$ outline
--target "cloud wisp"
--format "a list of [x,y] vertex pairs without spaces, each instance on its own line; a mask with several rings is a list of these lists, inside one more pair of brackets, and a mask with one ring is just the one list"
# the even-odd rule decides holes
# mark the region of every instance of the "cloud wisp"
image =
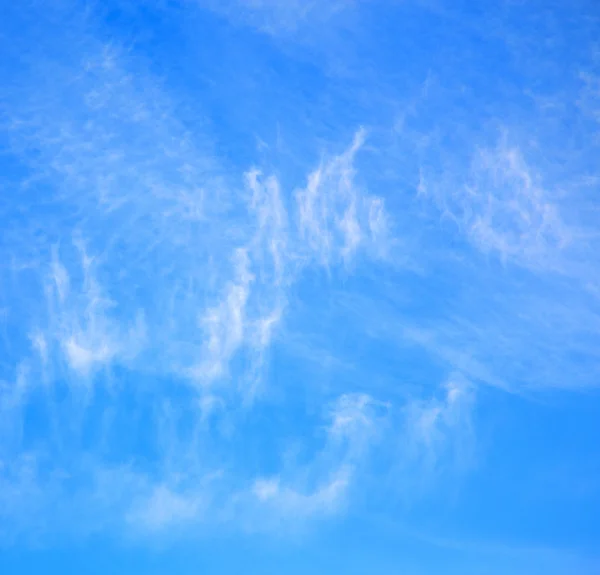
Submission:
[[[564,62],[538,67],[511,61],[494,76],[467,30],[476,30],[477,42],[508,57],[520,40],[476,24],[504,19],[494,9],[453,20],[456,8],[436,9],[418,2],[202,1],[83,6],[75,0],[63,0],[41,11],[11,7],[0,45],[9,56],[1,68],[0,241],[0,542],[71,540],[98,533],[119,540],[175,541],[223,530],[236,536],[293,535],[325,522],[351,530],[368,515],[445,524],[439,506],[459,505],[477,528],[488,525],[487,492],[510,465],[526,467],[546,448],[532,430],[551,418],[522,399],[593,396],[600,380],[600,288],[597,222],[597,75],[587,63],[561,85],[523,86],[526,78],[565,70]],[[489,462],[481,457],[480,439],[496,425],[531,443],[506,454],[502,436]],[[565,444],[582,443],[578,423],[555,430]],[[469,475],[474,492],[447,495]],[[560,457],[578,456],[565,448]]]
[[[11,427],[28,426],[25,413],[36,404],[47,412],[51,440],[44,440],[42,427],[33,444],[13,443],[2,456],[15,462],[3,468],[4,492],[19,488],[19,461],[31,456],[29,482],[40,494],[50,490],[56,500],[66,496],[65,477],[76,477],[78,494],[121,514],[128,525],[154,531],[177,524],[198,522],[208,508],[214,515],[216,494],[227,489],[244,493],[244,481],[252,484],[243,500],[310,516],[341,506],[371,423],[372,398],[343,395],[334,406],[324,448],[311,466],[297,472],[299,477],[233,478],[219,470],[218,459],[228,460],[226,435],[236,432],[236,410],[250,410],[265,389],[265,372],[272,343],[285,316],[289,290],[309,267],[349,267],[363,252],[368,258],[384,250],[388,232],[383,199],[368,194],[355,184],[354,159],[364,144],[366,133],[359,129],[348,149],[324,159],[294,191],[283,191],[277,178],[253,167],[240,178],[241,188],[233,193],[206,144],[193,140],[170,114],[170,100],[150,78],[126,71],[132,61],[113,46],[103,46],[84,36],[77,39],[85,49],[79,61],[55,70],[56,79],[43,101],[21,84],[25,97],[15,104],[11,147],[56,192],[52,202],[59,234],[38,245],[35,261],[44,262],[36,282],[40,299],[25,329],[31,334],[29,347],[21,349],[21,364],[27,367],[26,383],[9,386],[12,406],[7,413]],[[150,466],[129,448],[106,453],[106,443],[124,414],[121,401],[133,402],[142,419],[128,431],[155,445],[157,455]],[[151,413],[174,393],[175,425],[191,425],[194,431],[184,437],[176,427],[167,433],[167,450],[152,430],[162,419]],[[209,465],[193,449],[208,444],[214,452]],[[121,381],[159,379],[165,383],[128,387]],[[104,412],[98,436],[90,442],[87,429],[99,425],[96,414]],[[59,467],[39,456],[63,451]],[[39,518],[50,503],[40,500],[30,513]],[[68,409],[56,402],[62,392],[73,396]],[[77,446],[86,442],[86,466],[82,465]],[[16,496],[12,513],[26,517]],[[47,77],[44,69],[36,71],[36,81]],[[134,500],[130,509],[123,503],[129,495]],[[185,404],[191,397],[196,407],[191,411]],[[72,225],[65,224],[69,213],[75,214]],[[71,419],[66,423],[55,420],[64,414]],[[36,157],[31,154],[33,144],[41,151]],[[39,216],[29,205],[31,219]],[[52,481],[44,479],[47,465]],[[26,496],[32,506],[37,498]]]

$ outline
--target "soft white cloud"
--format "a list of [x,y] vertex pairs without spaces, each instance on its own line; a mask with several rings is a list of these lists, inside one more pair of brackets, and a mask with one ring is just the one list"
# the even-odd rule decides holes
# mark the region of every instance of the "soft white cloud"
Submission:
[[385,248],[385,243],[388,239],[389,227],[388,217],[385,210],[383,198],[374,198],[370,200],[368,213],[369,231],[375,245]]
[[74,285],[65,266],[59,261],[58,251],[54,251],[48,288],[48,325],[43,329],[39,325],[34,344],[42,356],[43,364],[48,355],[48,341],[52,341],[61,349],[68,366],[78,375],[85,377],[91,375],[95,370],[109,366],[113,361],[129,362],[144,348],[146,335],[143,317],[140,313],[128,326],[122,324],[122,320],[113,314],[114,304],[103,292],[95,276],[94,263],[81,244],[77,241],[77,248],[81,263],[79,271],[83,276],[79,286]]
[[[368,70],[365,97],[350,97],[338,118],[335,94],[361,79],[324,76],[326,96],[307,115],[314,124],[295,122],[302,144],[285,158],[279,145],[270,169],[239,165],[246,126],[241,107],[227,121],[241,144],[220,158],[209,134],[224,127],[211,113],[220,95],[206,107],[181,85],[172,91],[147,70],[164,69],[167,79],[184,78],[165,51],[159,66],[145,60],[138,43],[130,51],[90,36],[106,30],[73,12],[58,38],[34,44],[2,97],[16,173],[30,172],[1,208],[14,231],[0,246],[0,259],[12,262],[1,286],[16,286],[3,304],[18,309],[7,330],[16,352],[4,361],[17,376],[3,376],[0,391],[0,529],[93,530],[168,535],[181,527],[194,534],[202,522],[227,521],[252,528],[277,528],[340,513],[355,497],[388,499],[402,488],[406,476],[417,485],[471,460],[476,386],[483,383],[512,391],[530,386],[597,384],[598,316],[583,296],[579,281],[591,295],[599,277],[593,269],[596,237],[576,230],[554,183],[515,134],[493,147],[476,147],[479,136],[443,140],[444,118],[429,116],[437,134],[420,135],[408,143],[419,157],[418,202],[390,182],[417,180],[411,160],[389,161],[378,125],[371,132],[376,155],[366,149],[366,130],[359,129],[350,143],[328,142],[316,168],[294,154],[325,134],[348,130],[343,121],[375,107],[393,93],[380,94],[375,72]],[[319,74],[354,49],[355,41],[335,43],[334,17],[356,2],[301,0],[200,1],[201,5],[278,38],[260,38],[261,50],[296,38],[312,48],[284,72],[306,69],[318,58]],[[367,258],[396,259],[395,222],[414,244],[420,274],[400,275],[394,267],[367,266],[368,275],[347,279]],[[303,382],[305,365],[285,362],[295,341],[318,367],[315,381]],[[303,107],[304,90],[272,84],[254,93],[290,97],[289,110]],[[587,89],[580,105],[596,118],[597,80],[586,77]],[[396,130],[413,136],[419,121],[416,102]],[[429,372],[460,372],[441,389],[431,391]],[[355,317],[335,306],[350,290],[357,290]],[[428,171],[432,143],[440,144],[444,170]],[[332,130],[321,130],[317,116],[333,102]],[[298,438],[301,454],[284,448],[290,435]],[[252,53],[231,51],[252,68]],[[310,342],[301,331],[322,329]],[[427,80],[421,99],[436,88]],[[445,228],[439,212],[456,224]],[[326,404],[321,418],[312,409]]]
[[418,190],[419,196],[432,198],[445,218],[455,221],[459,228],[474,246],[482,252],[499,258],[502,263],[514,263],[528,268],[557,270],[564,258],[562,252],[570,247],[576,233],[562,220],[560,205],[552,190],[546,188],[542,176],[528,163],[518,146],[509,144],[508,137],[504,136],[495,148],[484,147],[478,148],[473,153],[470,165],[457,177],[445,175],[438,177],[428,174],[421,168]]
[[459,376],[450,380],[443,386],[442,397],[434,397],[424,400],[411,400],[405,409],[405,436],[409,461],[414,461],[425,473],[430,474],[446,467],[463,467],[470,464],[474,445],[472,434],[472,413],[474,401],[474,388]]
[[249,260],[247,252],[240,248],[235,255],[234,267],[235,271],[235,279],[227,286],[223,297],[216,307],[209,308],[201,319],[201,324],[205,329],[207,336],[204,348],[205,352],[205,357],[199,366],[193,368],[193,376],[203,381],[209,382],[223,375],[226,364],[244,340],[246,325],[246,307],[249,295],[250,286],[254,279],[249,269]]
[[367,394],[344,394],[332,403],[328,412],[329,424],[326,429],[326,440],[321,451],[317,453],[310,464],[291,469],[284,469],[279,476],[256,479],[251,492],[259,502],[267,507],[270,519],[280,522],[328,515],[341,509],[344,505],[358,467],[366,456],[369,448],[376,440],[387,414],[389,406],[375,400]]
[[263,179],[260,170],[254,169],[245,174],[246,184],[252,195],[249,208],[256,218],[256,234],[250,247],[257,258],[261,274],[268,277],[270,267],[272,267],[272,276],[271,280],[275,286],[280,287],[286,276],[290,256],[288,242],[288,222],[287,212],[284,205],[278,180],[273,176]]
[[376,400],[368,394],[362,393],[344,394],[332,405],[330,412],[331,423],[328,432],[332,441],[339,441],[344,440],[348,442],[350,451],[356,453],[361,446],[365,446],[374,439],[374,435],[379,431],[378,426],[381,422],[382,417],[390,406],[385,403]]
[[[195,300],[196,330],[187,329],[189,302],[174,299],[165,318],[151,304],[159,299],[165,284],[149,282],[151,298],[139,300],[140,308],[135,308],[129,291],[117,280],[108,291],[102,282],[113,278],[106,252],[96,254],[78,238],[71,250],[67,244],[53,250],[50,264],[46,266],[46,314],[35,321],[31,343],[49,382],[61,376],[62,362],[69,368],[71,381],[86,381],[119,365],[134,373],[165,373],[184,384],[191,376],[199,395],[196,409],[191,416],[193,435],[184,439],[178,435],[176,422],[168,425],[157,462],[160,471],[150,474],[133,466],[121,483],[115,474],[104,472],[101,455],[86,473],[96,477],[90,487],[82,486],[77,496],[124,518],[131,529],[143,531],[156,531],[200,521],[202,517],[219,515],[212,487],[203,485],[204,462],[194,451],[198,445],[212,441],[212,428],[221,430],[235,424],[228,410],[239,396],[247,407],[259,388],[271,341],[286,310],[287,291],[306,266],[315,264],[314,252],[302,243],[299,228],[290,225],[280,184],[274,177],[263,178],[258,169],[246,173],[246,188],[249,193],[244,235],[231,249],[229,262],[220,262],[207,285],[210,289]],[[381,408],[388,409],[365,394],[346,394],[331,406],[325,444],[309,465],[296,470],[285,468],[279,477],[257,480],[240,501],[225,505],[225,514],[246,518],[257,501],[269,507],[270,516],[284,521],[284,515],[300,514],[304,518],[330,514],[344,505],[356,469],[377,434]],[[385,216],[381,201],[353,190],[350,163],[342,156],[331,159],[331,165],[345,165],[334,178],[344,197],[352,197],[363,209],[353,212],[352,204],[335,205],[333,224],[338,230],[336,260],[351,259],[355,250],[349,238],[355,231],[343,226],[358,219],[366,237],[380,233]],[[74,404],[69,432],[79,438],[87,417],[86,404]],[[64,460],[65,474],[81,477],[82,471],[74,459]],[[64,496],[65,479],[58,475],[51,486],[57,500]],[[30,480],[43,493],[48,487],[39,473]],[[239,490],[239,478],[228,478],[230,494]],[[175,341],[193,351],[186,356],[170,345]],[[326,209],[330,202],[325,190],[317,190]],[[243,359],[241,371],[230,370],[235,358]],[[65,425],[58,424],[57,439],[64,442]],[[162,429],[161,418],[154,414],[150,424]],[[43,513],[46,504],[40,500],[36,512]],[[50,405],[53,418],[60,417],[54,405]],[[225,427],[212,425],[229,417]],[[106,445],[104,440],[94,447],[101,451]],[[177,259],[182,273],[188,269]],[[217,459],[225,453],[216,452],[211,456]],[[21,422],[18,413],[12,421]]]
[[[127,51],[93,39],[75,16],[49,66],[35,66],[16,82],[10,97],[11,152],[32,172],[30,184],[38,177],[48,189],[44,211],[32,201],[19,207],[30,222],[10,249],[23,258],[14,264],[19,273],[26,269],[44,289],[22,294],[27,308],[33,302],[22,326],[29,347],[21,349],[28,376],[0,391],[1,406],[9,410],[11,431],[32,425],[20,407],[38,400],[46,418],[31,435],[41,453],[61,454],[60,462],[47,459],[29,475],[13,472],[3,493],[34,492],[37,518],[66,498],[70,489],[76,492],[76,505],[99,514],[98,526],[112,513],[112,523],[154,532],[196,522],[207,514],[214,517],[220,504],[236,516],[247,512],[212,496],[221,489],[203,481],[207,473],[232,457],[227,441],[245,421],[238,408],[252,409],[263,387],[271,347],[287,314],[290,289],[310,266],[351,264],[359,253],[377,256],[388,239],[389,227],[383,199],[367,193],[356,182],[355,156],[364,144],[365,132],[359,129],[347,150],[326,156],[321,165],[309,173],[305,190],[284,189],[277,177],[254,167],[245,173],[224,175],[206,138],[177,119],[180,102]],[[244,506],[261,501],[276,515],[278,498],[290,514],[301,511],[306,518],[339,508],[345,500],[357,468],[377,434],[381,405],[366,395],[349,394],[331,406],[323,447],[303,469],[282,469],[266,490],[238,469],[239,477],[228,477],[223,492],[244,492]],[[16,431],[0,451],[0,458],[16,460],[29,449]],[[161,410],[168,398],[174,401],[172,421]],[[136,453],[136,440],[148,447],[148,461]],[[305,13],[328,12],[330,8],[315,4]],[[14,497],[14,513],[27,502]],[[64,505],[64,524],[74,511]],[[82,465],[81,444],[90,460]],[[187,118],[192,127],[202,124],[198,118]]]
[[[560,297],[555,291],[540,284],[537,291],[530,292],[520,284],[513,285],[506,283],[502,292],[477,293],[480,288],[474,288],[466,302],[457,302],[448,317],[421,326],[405,327],[392,333],[387,329],[379,330],[396,340],[401,347],[417,345],[445,364],[448,370],[461,373],[472,382],[489,385],[510,393],[525,394],[554,388],[575,390],[596,386],[599,361],[596,344],[600,336],[600,322],[592,297],[582,294],[579,286],[561,286]],[[473,309],[474,302],[481,302],[480,297],[489,297],[479,304],[485,311],[484,315]],[[573,356],[581,357],[581,363],[573,365],[571,360]],[[405,318],[397,318],[398,322],[409,323]]]
[[476,245],[484,251],[496,251],[504,261],[512,260],[532,266],[549,265],[559,251],[569,243],[571,234],[561,220],[559,210],[542,186],[539,178],[526,163],[520,151],[503,143],[496,150],[480,150],[476,156],[473,166],[473,181],[468,184],[464,195],[463,217],[469,233]]
[[432,400],[428,402],[417,402],[410,405],[409,412],[409,426],[413,433],[415,441],[431,447],[440,440],[442,433],[441,427],[451,428],[457,425],[468,424],[469,406],[471,399],[471,393],[464,383],[458,383],[452,380],[444,386],[445,396],[440,400]]
[[289,486],[282,485],[279,478],[256,481],[253,487],[253,493],[262,504],[272,506],[272,512],[276,514],[278,518],[288,521],[292,521],[328,515],[338,510],[344,499],[351,480],[351,468],[343,467],[335,470],[332,476],[325,479],[310,491],[304,492]]
[[356,155],[365,142],[366,132],[362,128],[355,135],[352,145],[344,152],[323,163],[309,175],[306,187],[295,192],[298,209],[298,225],[301,238],[322,265],[328,266],[341,259],[347,263],[363,245],[367,249],[381,249],[387,239],[387,231],[386,218],[382,198],[373,197],[361,190],[355,182],[356,169],[354,163]]
[[70,281],[66,270],[59,259],[57,247],[55,245],[52,252],[51,275],[60,302],[64,302],[64,301],[68,294]]
[[206,335],[201,353],[203,357],[200,363],[191,369],[194,378],[201,382],[209,383],[227,375],[227,365],[237,353],[250,353],[251,363],[246,392],[251,397],[256,391],[264,358],[274,332],[281,319],[286,297],[285,289],[293,278],[288,271],[294,256],[288,245],[287,214],[281,196],[278,182],[274,177],[262,178],[259,170],[251,170],[245,174],[246,186],[251,195],[247,206],[249,218],[250,237],[246,243],[235,249],[233,257],[233,277],[219,294],[217,304],[204,311],[199,321]]
[[217,297],[217,302],[203,313],[200,324],[207,335],[201,352],[202,360],[190,370],[194,378],[201,382],[211,382],[227,376],[227,365],[237,354],[250,353],[251,361],[247,392],[252,396],[256,391],[264,358],[274,331],[281,320],[286,304],[287,290],[298,278],[304,267],[315,262],[327,266],[340,262],[350,262],[362,244],[377,255],[377,250],[384,249],[389,238],[387,219],[382,199],[369,196],[354,185],[354,157],[364,142],[364,130],[359,130],[348,150],[326,162],[308,176],[308,186],[295,194],[299,217],[296,228],[291,227],[279,182],[274,176],[265,177],[257,168],[245,173],[245,183],[250,195],[247,207],[250,233],[246,242],[234,251],[234,275]]
[[197,521],[204,502],[200,495],[183,495],[175,492],[165,485],[159,485],[154,488],[150,496],[142,501],[128,513],[127,520],[137,528],[149,531],[157,531],[170,528],[174,526],[179,527],[193,521]]

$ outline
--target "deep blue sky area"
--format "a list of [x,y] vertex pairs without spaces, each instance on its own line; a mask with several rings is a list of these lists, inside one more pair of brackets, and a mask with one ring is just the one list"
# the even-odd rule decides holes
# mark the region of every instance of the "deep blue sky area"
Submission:
[[0,2],[0,574],[171,574],[600,575],[600,139],[600,9],[595,2],[401,0],[67,0]]

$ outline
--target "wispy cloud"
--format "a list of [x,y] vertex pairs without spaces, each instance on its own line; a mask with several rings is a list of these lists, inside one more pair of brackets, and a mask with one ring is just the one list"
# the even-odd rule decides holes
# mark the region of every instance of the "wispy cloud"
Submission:
[[48,345],[58,346],[67,364],[77,375],[84,378],[92,374],[98,368],[109,367],[115,361],[130,362],[144,347],[146,334],[143,316],[141,313],[132,319],[129,326],[123,325],[123,318],[116,318],[113,310],[115,303],[103,293],[95,277],[95,262],[88,256],[82,243],[78,241],[76,245],[81,261],[80,269],[82,277],[80,286],[74,286],[68,272],[59,260],[58,250],[54,250],[47,291],[48,303],[48,325],[43,328],[38,325],[35,345],[42,357],[44,364],[49,352]]
[[280,521],[296,521],[317,516],[327,516],[338,509],[343,500],[350,482],[350,470],[346,468],[338,469],[336,471],[307,493],[282,484],[279,478],[257,480],[253,487],[253,493],[260,503],[270,506],[272,510]]
[[471,420],[474,400],[473,388],[459,376],[445,383],[442,389],[443,396],[439,398],[434,397],[426,400],[413,400],[406,408],[406,429],[409,457],[416,457],[425,467],[428,473],[434,472],[439,465],[459,466],[463,467],[469,463],[468,458],[473,447],[472,426]]
[[297,520],[326,516],[340,509],[346,502],[347,495],[356,474],[356,469],[362,462],[372,444],[378,439],[382,431],[382,426],[388,414],[388,406],[365,394],[344,394],[332,404],[328,414],[329,420],[322,449],[316,453],[311,463],[290,469],[284,469],[280,475],[257,479],[252,488],[253,495],[268,511],[269,521],[285,522],[297,528]]
[[[205,513],[218,515],[212,496],[221,489],[202,483],[214,470],[190,452],[194,445],[207,442],[214,447],[213,462],[229,457],[226,444],[219,436],[235,429],[235,408],[252,406],[262,388],[269,350],[287,307],[288,291],[309,266],[349,265],[361,250],[376,257],[385,246],[389,233],[383,199],[368,194],[354,183],[354,159],[366,136],[361,129],[348,149],[324,160],[318,169],[309,173],[307,187],[294,193],[282,190],[278,179],[253,168],[240,177],[244,187],[239,197],[227,190],[209,202],[199,187],[220,188],[223,184],[213,160],[205,158],[165,111],[151,122],[146,109],[169,101],[150,80],[152,98],[149,103],[129,74],[124,71],[124,57],[114,50],[102,49],[100,60],[89,59],[74,82],[73,97],[89,92],[77,111],[65,109],[52,96],[45,106],[54,108],[54,123],[42,121],[37,102],[16,110],[29,118],[26,130],[13,125],[14,148],[26,158],[32,142],[38,142],[43,152],[31,166],[61,191],[57,205],[86,211],[94,206],[91,216],[77,219],[68,236],[48,247],[41,277],[45,305],[31,318],[31,349],[22,351],[27,362],[38,365],[50,392],[46,408],[57,431],[43,449],[53,451],[55,439],[69,454],[61,464],[62,474],[92,477],[78,495],[100,504],[108,495],[103,490],[131,494],[133,505],[125,505],[126,495],[105,505],[134,529],[160,531],[166,527],[199,522]],[[73,451],[97,409],[120,413],[120,407],[105,405],[103,383],[81,403],[74,401],[69,426],[57,422],[62,412],[52,398],[65,378],[75,384],[109,378],[116,369],[125,369],[128,377],[168,377],[172,384],[191,388],[196,408],[186,415],[195,435],[183,440],[172,430],[167,451],[159,448],[152,469],[122,454],[106,461],[104,440],[89,445],[91,471],[83,472]],[[232,492],[244,492],[276,510],[279,498],[290,513],[307,508],[306,517],[340,508],[372,429],[374,400],[365,395],[342,397],[331,413],[332,422],[324,447],[313,464],[294,475],[288,470],[278,478],[252,480],[254,487],[242,489],[239,478],[228,477],[224,484]],[[138,409],[153,409],[140,387],[130,391]],[[171,149],[156,150],[150,142],[182,140]],[[52,488],[57,499],[64,496],[62,475],[58,474]],[[148,420],[150,445],[158,441],[151,430],[160,422],[153,414]],[[129,470],[122,484],[110,470],[125,465]],[[30,479],[42,494],[47,487],[37,471]],[[17,442],[6,455],[13,457],[25,448]],[[24,422],[22,413],[12,412],[12,426]],[[198,164],[210,166],[201,174],[193,168]],[[122,122],[112,116],[130,110]],[[18,490],[18,476],[6,479]],[[33,401],[24,390],[20,403]],[[127,145],[133,133],[140,145]],[[192,194],[199,202],[189,211]],[[182,419],[187,409],[176,403]],[[190,252],[190,241],[201,254]],[[234,516],[247,513],[234,507]],[[35,259],[44,262],[42,249]],[[112,392],[123,394],[121,385]]]
[[154,489],[149,498],[142,501],[139,506],[130,511],[127,517],[128,522],[139,528],[150,531],[154,531],[183,526],[188,522],[197,521],[203,504],[202,496],[185,496],[175,493],[165,485],[159,485]]
[[226,365],[233,354],[244,340],[246,325],[246,309],[249,293],[249,286],[254,279],[249,270],[249,262],[247,252],[241,249],[236,254],[234,265],[236,275],[235,280],[226,287],[223,299],[215,308],[208,309],[201,321],[207,333],[206,348],[206,358],[199,366],[194,368],[193,375],[201,379],[210,381],[222,375]]
[[323,164],[309,175],[307,186],[296,192],[299,214],[299,226],[301,237],[316,255],[320,264],[327,266],[337,260],[348,262],[362,245],[375,250],[386,242],[388,232],[383,200],[379,197],[373,197],[361,191],[354,180],[355,173],[354,158],[365,142],[366,132],[361,129],[356,133],[351,147],[342,154]]
[[575,234],[562,220],[559,207],[545,187],[540,177],[527,163],[518,147],[509,145],[505,138],[494,148],[481,148],[474,151],[468,175],[463,181],[450,181],[434,182],[427,187],[421,179],[420,189],[421,195],[427,190],[442,211],[443,215],[454,220],[476,248],[487,254],[492,254],[502,261],[540,269],[547,268],[556,269],[563,257],[561,251],[568,247]]
[[467,221],[469,233],[478,247],[485,251],[495,250],[504,262],[511,259],[534,265],[544,265],[569,243],[571,235],[567,227],[561,220],[558,208],[536,180],[538,178],[526,164],[519,150],[501,144],[497,150],[483,150],[478,153],[473,166],[474,178],[465,191],[470,200],[465,207],[463,213]]
[[[224,524],[229,529],[285,533],[344,513],[351,504],[388,508],[404,496],[413,503],[442,491],[452,473],[469,468],[478,452],[477,411],[487,396],[484,387],[521,394],[598,387],[600,326],[597,223],[593,211],[597,181],[589,150],[573,153],[597,126],[597,79],[591,72],[578,77],[577,121],[593,126],[574,135],[563,155],[560,142],[544,137],[553,129],[564,135],[568,119],[546,99],[548,126],[539,130],[493,100],[505,87],[491,87],[484,108],[472,92],[478,78],[457,79],[428,52],[460,41],[446,30],[445,15],[414,14],[404,4],[260,0],[181,2],[171,18],[152,18],[153,33],[120,40],[122,20],[66,1],[34,15],[27,40],[17,44],[13,64],[2,68],[2,179],[0,262],[0,533],[4,536],[103,533],[162,538]],[[444,61],[463,61],[476,72],[484,66],[469,44],[443,53]],[[210,54],[230,49],[230,57],[215,61],[195,39],[201,17],[212,25]],[[268,136],[245,133],[263,122],[277,127],[277,146],[268,148]],[[397,70],[387,52],[393,39],[394,54],[417,63]],[[361,73],[335,74],[332,57]],[[415,43],[409,39],[412,27],[433,31]],[[261,108],[259,120],[245,123],[244,113]],[[282,146],[280,124],[295,135]],[[420,86],[416,99],[402,92],[407,85]],[[191,46],[205,59],[196,71]],[[238,103],[238,92],[261,101]],[[180,58],[175,45],[191,50]]]

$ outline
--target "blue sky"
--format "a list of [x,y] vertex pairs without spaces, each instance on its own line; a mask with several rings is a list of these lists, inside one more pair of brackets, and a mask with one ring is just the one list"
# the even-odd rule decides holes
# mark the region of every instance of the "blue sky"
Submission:
[[0,34],[0,573],[243,574],[600,574],[600,214],[600,10],[594,1],[475,2],[440,0],[134,0],[21,2],[3,1]]

